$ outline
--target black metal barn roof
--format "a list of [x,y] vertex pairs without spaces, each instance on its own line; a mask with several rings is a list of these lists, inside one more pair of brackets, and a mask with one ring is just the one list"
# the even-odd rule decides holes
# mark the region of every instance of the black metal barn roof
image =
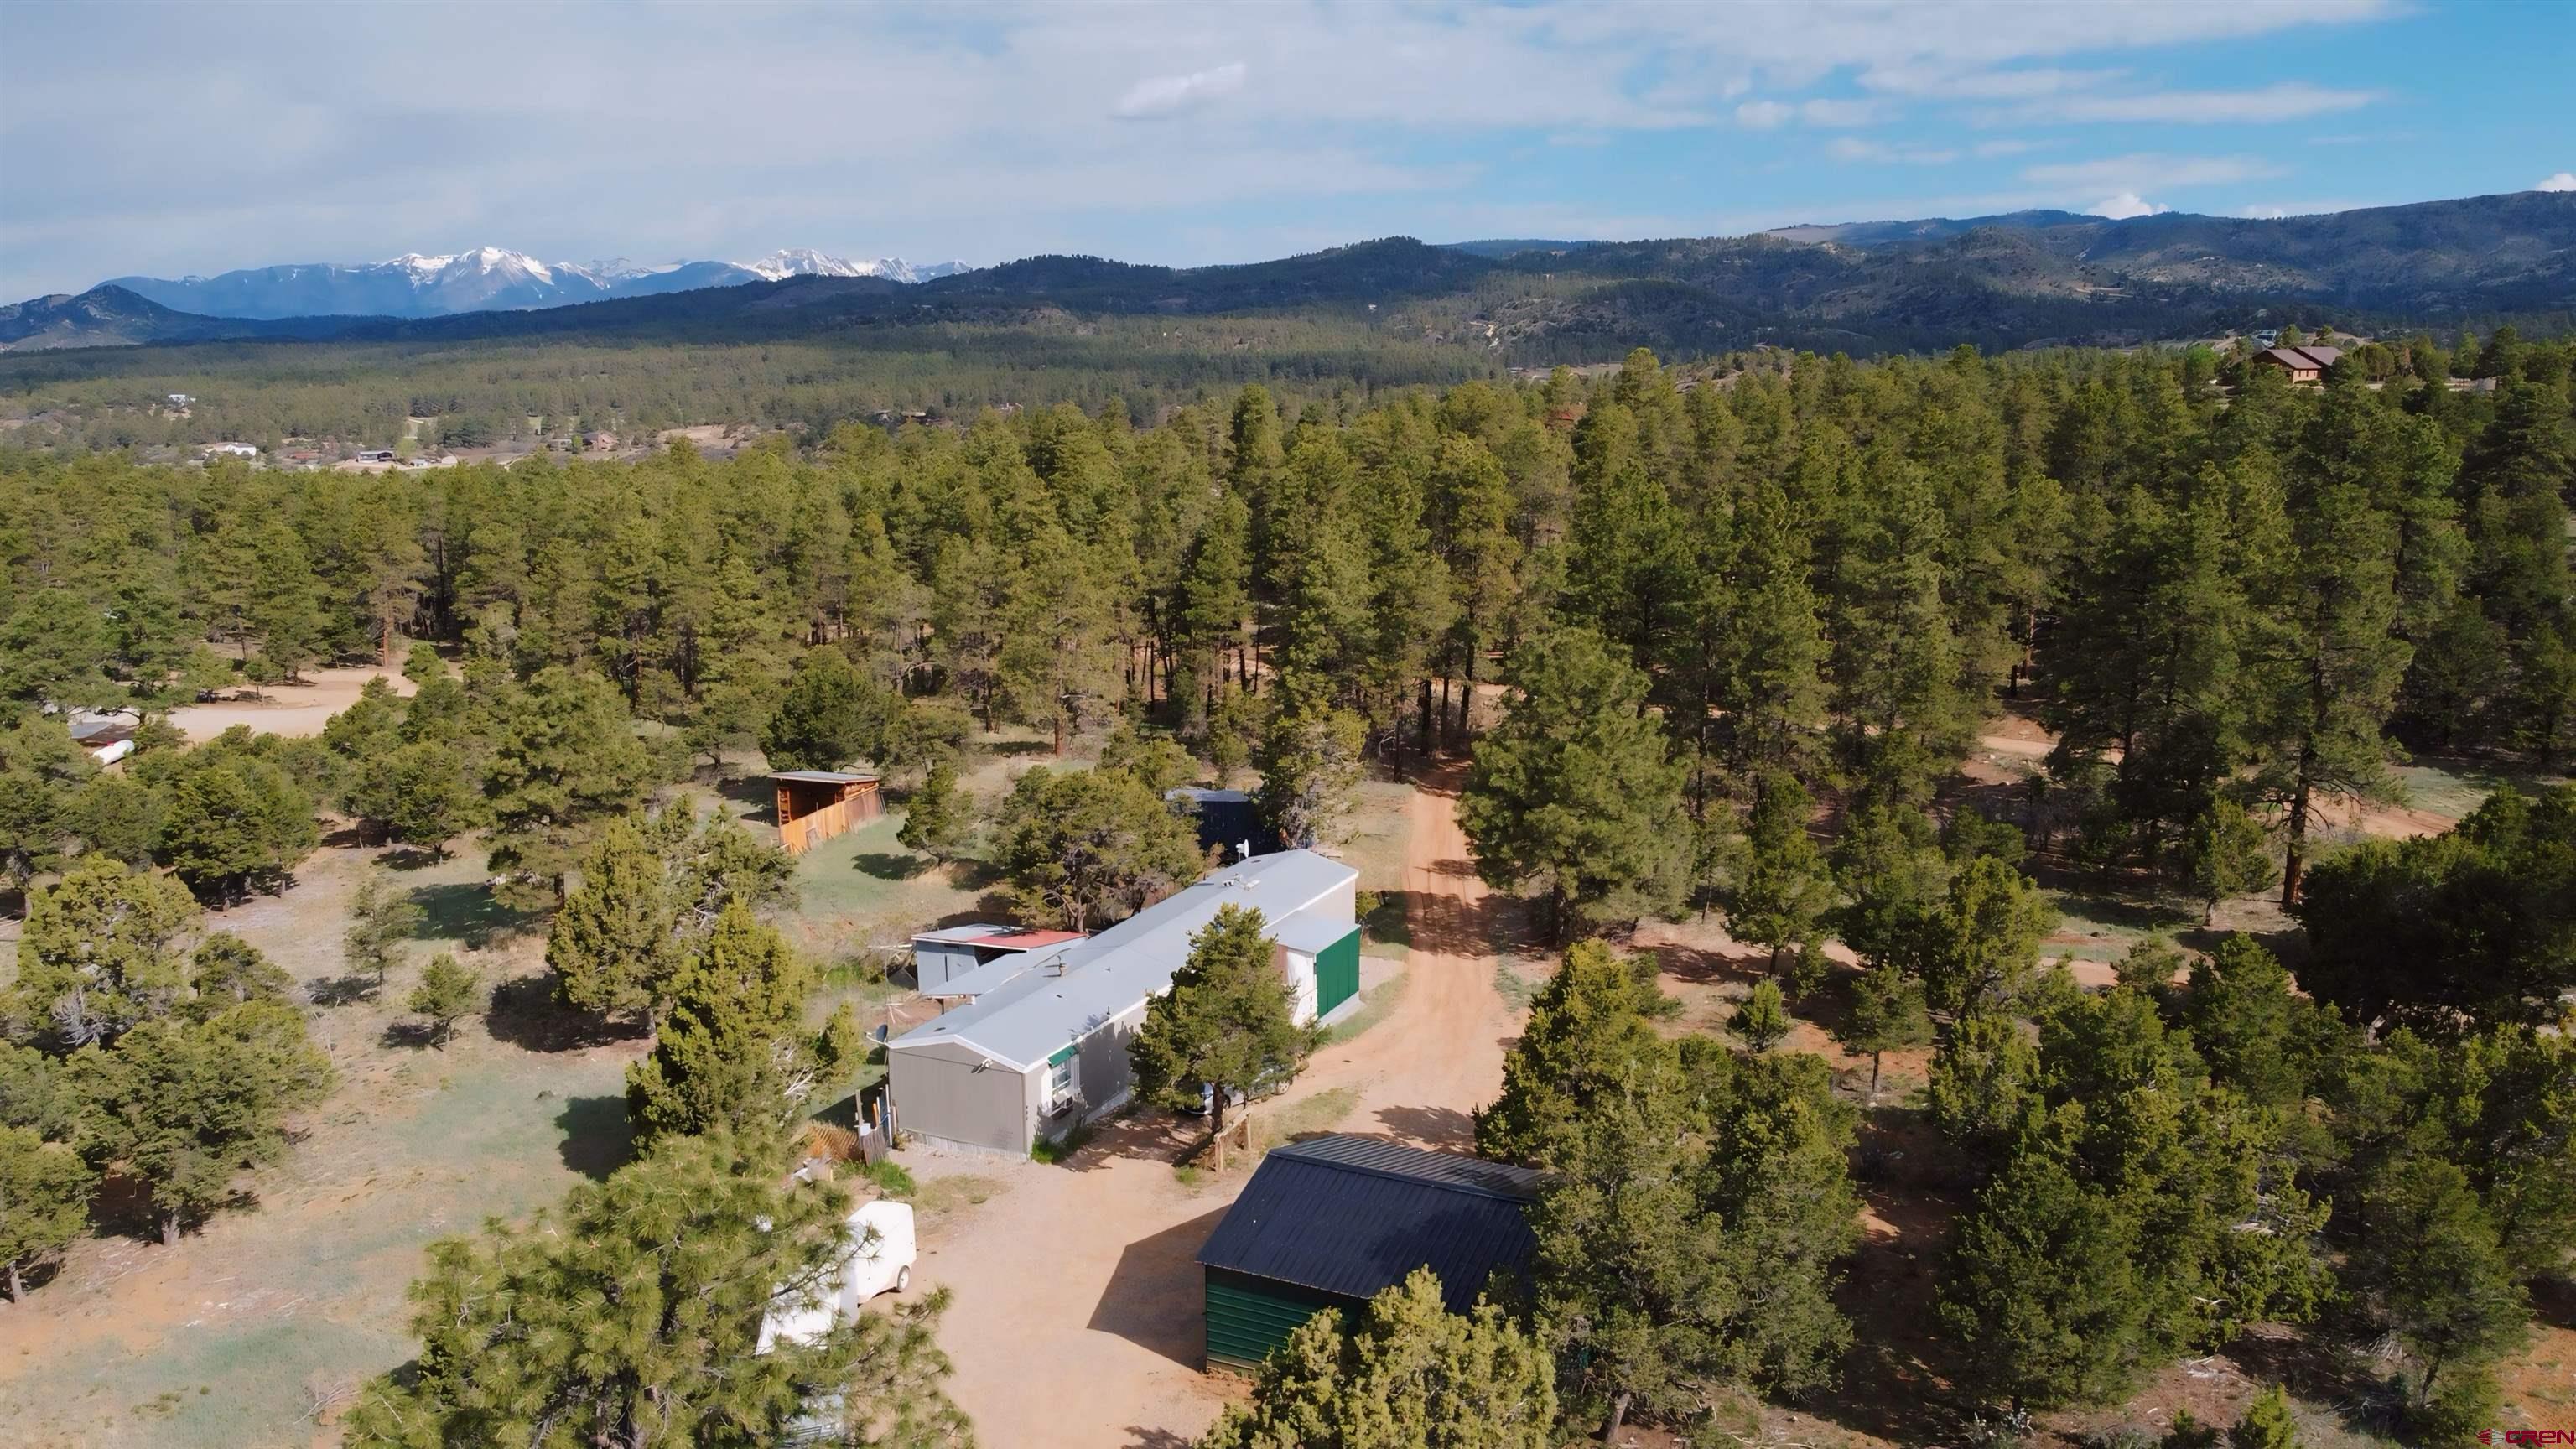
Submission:
[[1536,1246],[1524,1213],[1541,1180],[1534,1171],[1367,1138],[1336,1134],[1273,1149],[1198,1255],[1199,1263],[1353,1299],[1367,1299],[1423,1266],[1439,1276],[1447,1306],[1466,1312],[1495,1271],[1518,1272]]

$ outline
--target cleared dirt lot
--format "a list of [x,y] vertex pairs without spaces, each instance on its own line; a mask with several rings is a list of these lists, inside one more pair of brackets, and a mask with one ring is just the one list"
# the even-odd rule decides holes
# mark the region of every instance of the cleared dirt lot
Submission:
[[256,732],[295,737],[318,735],[331,717],[355,702],[368,680],[383,677],[397,694],[407,697],[417,688],[396,669],[371,666],[308,669],[301,682],[270,687],[260,699],[240,698],[223,702],[187,706],[171,711],[170,720],[191,742],[202,742],[239,723]]
[[[1171,1165],[1194,1141],[1172,1135],[1151,1118],[1111,1127],[1064,1166],[905,1155],[926,1180],[963,1172],[1001,1177],[1009,1188],[944,1232],[926,1235],[921,1282],[955,1295],[939,1337],[957,1366],[951,1390],[988,1444],[1100,1449],[1180,1445],[1205,1430],[1237,1383],[1200,1372],[1202,1310],[1195,1254],[1248,1174],[1241,1167],[1185,1185]],[[1495,990],[1491,915],[1454,815],[1456,772],[1449,770],[1413,793],[1404,887],[1412,937],[1410,981],[1389,1017],[1353,1041],[1325,1049],[1290,1093],[1261,1111],[1282,1118],[1328,1094],[1347,1093],[1353,1104],[1337,1127],[1442,1147],[1466,1146],[1470,1111],[1498,1094],[1504,1043],[1518,1031],[1517,1015]]]

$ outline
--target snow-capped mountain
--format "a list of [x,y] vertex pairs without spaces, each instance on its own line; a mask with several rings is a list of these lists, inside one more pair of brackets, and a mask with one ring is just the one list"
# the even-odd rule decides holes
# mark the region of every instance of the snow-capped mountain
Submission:
[[179,278],[119,277],[108,282],[177,311],[204,316],[265,319],[333,315],[368,315],[419,318],[489,310],[519,310],[783,279],[790,276],[875,277],[909,284],[968,270],[963,262],[916,264],[896,258],[852,262],[811,249],[785,249],[753,263],[695,260],[648,266],[618,258],[585,263],[547,263],[525,253],[487,246],[452,255],[408,253],[380,263],[282,265]]
[[900,258],[853,260],[832,256],[811,248],[791,248],[778,251],[756,261],[736,264],[770,281],[801,275],[848,277],[880,277],[907,284],[930,280],[971,269],[962,261],[915,264]]

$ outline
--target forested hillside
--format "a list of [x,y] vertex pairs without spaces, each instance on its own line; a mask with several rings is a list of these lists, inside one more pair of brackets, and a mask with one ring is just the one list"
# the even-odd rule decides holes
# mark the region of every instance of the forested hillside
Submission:
[[[1039,406],[954,427],[816,426],[716,462],[679,445],[632,465],[546,460],[367,476],[143,465],[119,454],[0,452],[0,859],[34,906],[6,1016],[24,1079],[188,1036],[173,999],[243,1040],[280,1028],[204,984],[92,993],[68,912],[131,903],[157,863],[210,902],[276,888],[315,847],[317,807],[430,851],[477,831],[510,901],[614,925],[603,887],[573,907],[566,882],[649,852],[626,825],[652,782],[756,746],[797,763],[934,767],[998,725],[1031,726],[1058,747],[1125,721],[1102,791],[1154,776],[1136,729],[1230,769],[1259,768],[1273,818],[1295,839],[1363,754],[1472,751],[1460,812],[1481,873],[1568,943],[1714,907],[1776,972],[1735,1021],[1746,1052],[1655,1037],[1637,974],[1584,946],[1554,980],[1475,1139],[1486,1153],[1553,1169],[1530,1312],[1570,1423],[1701,1423],[1723,1386],[1812,1397],[1845,1371],[1853,1113],[1813,1056],[1775,1055],[1787,1000],[1833,1001],[1837,1033],[1870,1055],[1938,1038],[1925,1117],[1963,1207],[1935,1272],[1945,1401],[1976,1416],[2114,1401],[2164,1365],[2275,1321],[2338,1345],[2382,1336],[2407,1443],[2452,1438],[2495,1415],[2494,1368],[2529,1332],[2528,1282],[2562,1273],[2576,1243],[2575,1060],[2549,1025],[2576,977],[2570,790],[2502,795],[2438,841],[2328,850],[2331,822],[2401,792],[2392,768],[2411,747],[2543,770],[2576,748],[2576,612],[2568,572],[2575,348],[2502,332],[2452,352],[2427,337],[2355,352],[2316,388],[2208,351],[1886,361],[1769,352],[1685,381],[1640,348],[1615,373],[1279,402],[1261,386],[1142,425],[1127,407]],[[2051,916],[2023,867],[2036,854],[2112,893],[2218,902],[2277,887],[2300,932],[2142,951],[2099,996],[2037,962]],[[154,722],[199,696],[385,655],[408,639],[418,697],[354,710],[317,744],[231,736],[190,750]],[[1971,809],[1951,784],[1983,721],[2006,703],[2034,712],[2057,743],[2019,797]],[[694,945],[768,983],[799,980],[733,875]],[[23,1157],[134,1161],[128,1137],[84,1137],[52,1097],[0,1094]],[[118,772],[89,767],[52,708],[131,711],[143,749]],[[1000,869],[1045,869],[1046,775],[1006,813]],[[672,874],[748,866],[724,841],[664,834]],[[169,1232],[221,1205],[202,1176],[167,1191]],[[763,1033],[762,1051],[804,1030],[783,986]],[[667,1031],[635,1101],[694,1048]],[[456,1294],[503,1269],[460,1256],[440,1269]]]

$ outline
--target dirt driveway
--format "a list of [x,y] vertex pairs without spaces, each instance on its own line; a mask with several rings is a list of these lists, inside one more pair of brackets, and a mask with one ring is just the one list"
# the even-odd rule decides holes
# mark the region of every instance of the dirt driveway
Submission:
[[[1183,1143],[1153,1125],[1120,1123],[1065,1165],[1012,1164],[998,1170],[1008,1188],[959,1220],[953,1232],[926,1234],[919,1281],[955,1295],[938,1336],[956,1365],[951,1389],[987,1445],[1076,1449],[1177,1449],[1204,1431],[1233,1387],[1200,1371],[1202,1298],[1194,1256],[1245,1178],[1241,1171],[1185,1188],[1169,1165]],[[1389,1017],[1353,1041],[1322,1052],[1278,1108],[1329,1090],[1351,1088],[1356,1103],[1339,1128],[1443,1147],[1467,1146],[1470,1110],[1498,1094],[1504,1045],[1519,1027],[1494,986],[1484,888],[1474,877],[1454,811],[1457,769],[1434,778],[1411,798],[1405,887],[1413,937],[1409,984]],[[924,1177],[997,1171],[989,1161],[908,1156]]]

